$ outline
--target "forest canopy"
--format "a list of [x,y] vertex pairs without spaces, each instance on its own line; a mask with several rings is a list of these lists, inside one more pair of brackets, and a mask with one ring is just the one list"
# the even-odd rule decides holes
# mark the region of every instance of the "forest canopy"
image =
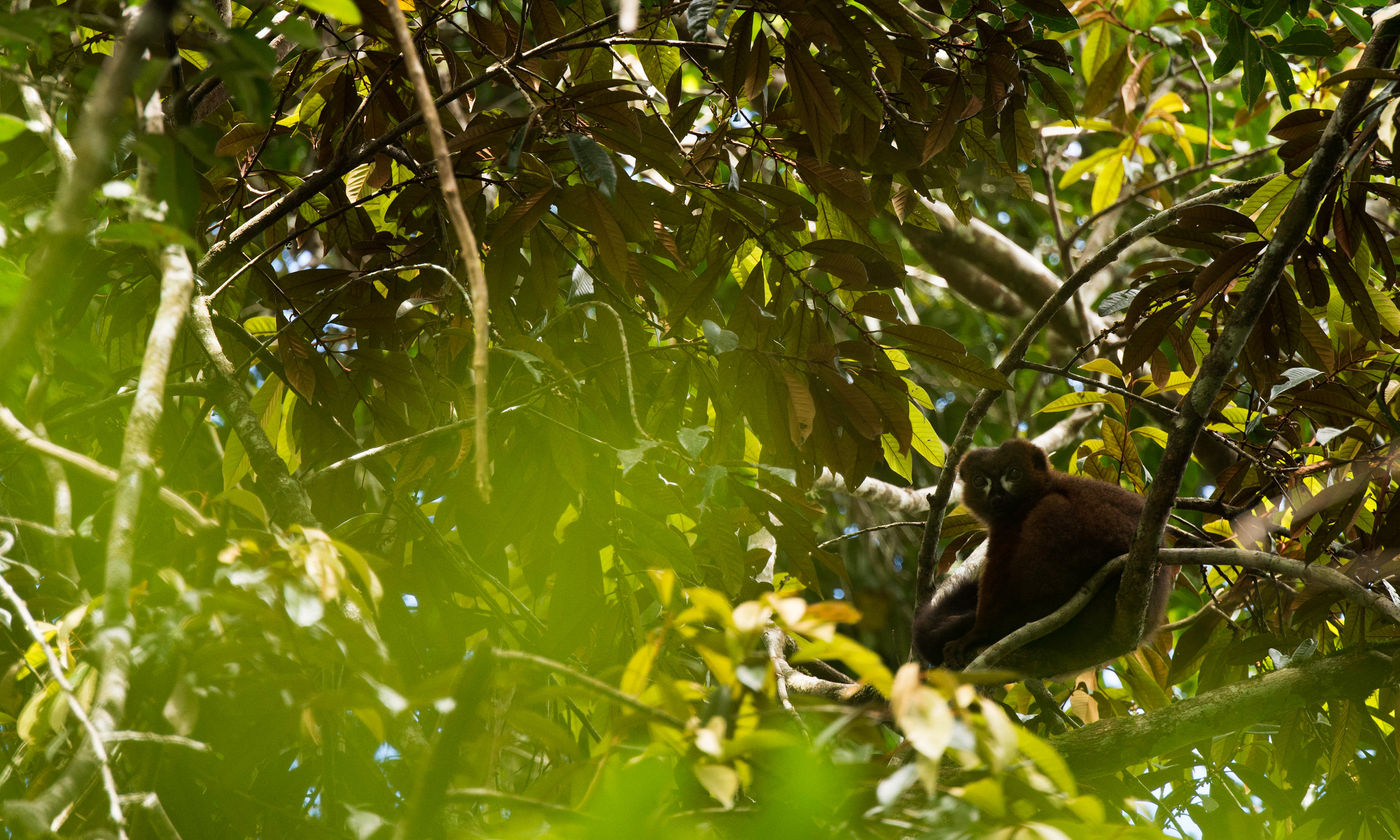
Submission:
[[[1400,645],[1399,357],[1396,8],[1294,0],[831,0],[564,0],[59,3],[17,0],[0,24],[0,399],[0,837],[262,838],[911,836],[1400,837]],[[953,467],[970,448],[1031,437],[1060,471],[1110,482],[1146,497],[1118,590],[1112,637],[1137,639],[1158,565],[1176,565],[1165,630],[1104,666],[1033,680],[1011,650],[971,672],[919,668],[910,621],[944,575],[981,554],[986,528],[962,505]]]

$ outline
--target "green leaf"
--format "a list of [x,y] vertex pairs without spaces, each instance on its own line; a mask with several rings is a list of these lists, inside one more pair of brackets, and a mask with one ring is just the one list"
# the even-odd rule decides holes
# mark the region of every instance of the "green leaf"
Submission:
[[907,481],[912,481],[913,453],[912,449],[901,450],[898,443],[893,434],[886,433],[881,435],[880,442],[885,463],[891,470]]
[[913,433],[912,440],[913,449],[925,458],[934,467],[944,467],[946,463],[946,454],[940,439],[924,413],[913,401],[909,403],[909,418]]
[[689,428],[682,428],[677,431],[677,440],[688,455],[692,458],[698,458],[708,443],[713,432],[708,425]]
[[305,5],[313,10],[327,14],[348,25],[358,25],[363,21],[358,8],[352,0],[306,0]]
[[1265,48],[1264,55],[1269,75],[1273,78],[1275,86],[1283,102],[1285,108],[1291,108],[1291,96],[1297,93],[1297,88],[1293,77],[1293,73],[1286,60],[1280,53],[1274,50]]
[[820,64],[811,56],[805,43],[790,40],[787,44],[787,79],[802,125],[808,133],[819,162],[826,162],[833,133],[841,128],[841,110],[834,87]]
[[1277,45],[1278,51],[1295,55],[1327,57],[1336,53],[1336,45],[1324,29],[1305,26],[1301,26],[1296,28]]
[[1251,108],[1263,90],[1266,71],[1265,63],[1261,54],[1261,45],[1252,32],[1246,32],[1243,36],[1243,65],[1242,92],[1245,106]]
[[723,328],[713,321],[707,319],[702,322],[702,329],[711,353],[718,355],[737,349],[739,345],[739,339],[736,333]]
[[1324,375],[1323,371],[1306,367],[1294,367],[1283,372],[1284,382],[1274,386],[1270,393],[1270,401],[1281,394],[1311,379]]
[[579,165],[582,173],[587,180],[598,183],[598,191],[611,198],[615,195],[617,180],[617,173],[613,160],[606,150],[591,138],[581,134],[571,132],[567,134],[567,141],[574,158]]
[[1127,309],[1133,300],[1141,290],[1137,289],[1126,289],[1106,295],[1096,306],[1096,312],[1101,316],[1107,316]]
[[1125,401],[1122,395],[1096,392],[1085,391],[1065,394],[1042,407],[1037,413],[1050,413],[1075,410],[1080,407],[1096,404],[1106,404],[1114,408],[1121,417],[1125,415]]
[[1342,3],[1338,3],[1332,7],[1349,31],[1361,42],[1369,42],[1372,37],[1373,31],[1370,23],[1366,18]]
[[27,125],[25,121],[18,117],[10,114],[0,114],[0,142],[6,142],[18,136],[27,130]]

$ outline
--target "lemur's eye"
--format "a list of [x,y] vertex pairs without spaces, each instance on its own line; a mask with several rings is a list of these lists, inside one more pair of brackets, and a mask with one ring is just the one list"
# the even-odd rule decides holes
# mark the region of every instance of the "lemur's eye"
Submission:
[[1022,475],[1020,468],[1012,466],[1007,469],[1004,474],[1005,479],[1009,481],[1017,481]]

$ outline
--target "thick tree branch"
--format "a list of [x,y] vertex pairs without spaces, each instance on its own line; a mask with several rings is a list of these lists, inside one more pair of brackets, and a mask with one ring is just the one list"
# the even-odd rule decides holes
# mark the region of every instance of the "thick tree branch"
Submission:
[[1314,660],[1256,678],[1226,686],[1145,714],[1108,719],[1051,739],[1053,745],[1080,780],[1106,775],[1155,757],[1262,722],[1274,721],[1300,707],[1335,698],[1362,697],[1392,679],[1393,658],[1375,650],[1347,653]]
[[[1228,374],[1279,282],[1295,250],[1302,241],[1328,187],[1333,183],[1354,121],[1365,104],[1374,80],[1368,77],[1351,80],[1332,115],[1310,163],[1261,258],[1252,280],[1233,308],[1214,346],[1203,360],[1192,385],[1181,404],[1179,413],[1172,421],[1165,450],[1149,493],[1119,590],[1114,635],[1139,634],[1145,620],[1155,565],[1155,555],[1174,499],[1197,440]],[[1358,68],[1378,68],[1388,65],[1400,30],[1400,19],[1391,17],[1380,24],[1358,62]]]
[[[906,238],[932,272],[918,266],[906,265],[906,271],[911,277],[928,283],[936,288],[943,285],[978,309],[989,314],[1021,320],[1029,318],[1034,311],[1019,298],[980,269],[951,252],[944,250],[929,231],[911,226],[904,229]],[[944,284],[936,284],[940,276]]]
[[221,408],[248,455],[257,486],[273,520],[284,527],[294,524],[318,526],[305,489],[288,471],[286,465],[265,433],[239,379],[237,371],[225,354],[213,327],[208,297],[197,296],[190,305],[191,327],[210,361],[208,368],[211,396]]
[[[922,206],[939,221],[940,229],[936,231],[910,226],[903,229],[912,246],[941,274],[953,281],[967,265],[994,281],[1030,310],[1039,306],[1059,288],[1059,278],[1037,258],[996,229],[976,218],[964,225],[945,203],[921,199]],[[1097,318],[1086,311],[1072,312],[1060,307],[1051,317],[1055,331],[1076,344],[1087,340],[1098,327]]]

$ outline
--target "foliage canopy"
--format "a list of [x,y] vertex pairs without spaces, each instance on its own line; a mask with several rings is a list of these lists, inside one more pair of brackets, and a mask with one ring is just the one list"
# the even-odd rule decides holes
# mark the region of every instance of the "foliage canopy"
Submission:
[[[84,3],[24,1],[0,26],[0,394],[0,623],[0,836],[264,837],[905,835],[1386,837],[1400,835],[1397,669],[1396,340],[1396,17],[1346,3],[1236,0],[871,0],[867,2],[560,0]],[[1182,537],[1172,630],[1106,667],[1046,684],[917,670],[908,660],[910,615],[939,572],[977,546],[979,525],[948,496],[960,453],[1014,435],[1038,436],[1061,469],[1122,483],[1149,496],[1147,523],[1124,580],[1149,573],[1168,508]],[[1124,584],[1124,622],[1145,592]]]

